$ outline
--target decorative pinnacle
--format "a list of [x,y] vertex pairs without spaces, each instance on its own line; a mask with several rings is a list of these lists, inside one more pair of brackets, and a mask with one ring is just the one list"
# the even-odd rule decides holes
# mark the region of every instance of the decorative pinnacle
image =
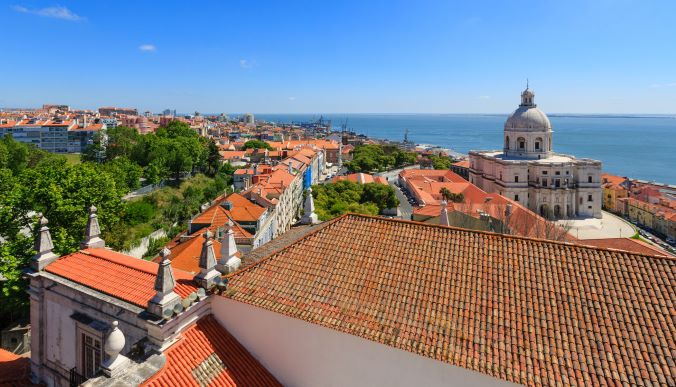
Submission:
[[166,247],[165,247],[160,251],[159,255],[164,259],[162,260],[167,260],[171,253],[171,251]]
[[44,227],[48,224],[48,220],[42,213],[38,213],[39,221],[39,223],[41,227]]
[[207,230],[207,231],[203,233],[203,238],[206,240],[211,240],[213,237],[213,233],[209,230]]

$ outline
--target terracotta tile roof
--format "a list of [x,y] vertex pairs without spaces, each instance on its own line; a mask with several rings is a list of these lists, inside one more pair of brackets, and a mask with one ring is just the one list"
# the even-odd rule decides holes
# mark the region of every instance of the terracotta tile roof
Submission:
[[464,160],[453,163],[453,165],[458,167],[469,168],[470,164],[471,163],[467,160]]
[[[155,295],[154,284],[159,264],[129,256],[106,249],[94,248],[96,249],[87,249],[63,256],[46,267],[46,271],[143,308],[147,306],[148,301]],[[175,291],[182,299],[198,289],[197,285],[192,281],[193,275],[182,270],[174,269],[174,276],[177,283]]]
[[578,241],[581,244],[604,248],[621,250],[638,254],[654,256],[671,256],[671,254],[640,240],[629,238],[607,238],[603,239],[587,239]]
[[658,258],[583,246],[350,214],[336,219],[328,225],[270,256],[231,275],[228,297],[239,301],[520,384],[539,385],[675,384],[676,330],[676,259]]
[[[254,203],[237,193],[233,193],[224,198],[219,199],[215,204],[192,220],[192,223],[223,226],[228,216],[236,222],[253,222],[258,220],[266,209]],[[229,211],[220,205],[226,201],[232,202],[233,206]]]
[[601,180],[603,184],[607,184],[613,186],[618,186],[625,182],[628,178],[624,177],[603,173],[601,176]]
[[141,385],[143,386],[252,386],[281,386],[274,376],[257,361],[227,330],[220,326],[213,316],[210,315],[202,318],[182,333],[180,339],[165,352],[167,359],[165,366],[155,375]]
[[[170,249],[171,253],[169,257],[173,268],[185,271],[194,275],[200,271],[199,264],[199,258],[201,253],[204,240],[202,236],[203,230],[201,230],[181,242],[175,243],[170,247],[166,246]],[[213,245],[215,256],[217,260],[221,258],[221,243],[215,239],[213,241]],[[161,262],[162,258],[159,256],[152,260],[157,263]]]
[[5,386],[9,387],[34,386],[39,386],[30,382],[30,358],[17,355],[4,349],[0,348],[0,387]]

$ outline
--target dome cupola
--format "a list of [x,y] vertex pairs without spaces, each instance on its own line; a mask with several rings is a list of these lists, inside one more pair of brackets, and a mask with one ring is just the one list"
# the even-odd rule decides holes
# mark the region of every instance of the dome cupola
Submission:
[[521,94],[521,103],[517,109],[509,116],[504,125],[504,151],[507,156],[525,158],[545,158],[551,155],[552,126],[547,116],[542,110],[538,109],[535,103],[535,94],[527,85],[526,89]]

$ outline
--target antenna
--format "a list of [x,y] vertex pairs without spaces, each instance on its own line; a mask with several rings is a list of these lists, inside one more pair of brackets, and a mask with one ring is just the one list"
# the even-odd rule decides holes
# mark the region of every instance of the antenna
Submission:
[[527,77],[527,86],[526,90],[530,89],[529,88],[529,80]]

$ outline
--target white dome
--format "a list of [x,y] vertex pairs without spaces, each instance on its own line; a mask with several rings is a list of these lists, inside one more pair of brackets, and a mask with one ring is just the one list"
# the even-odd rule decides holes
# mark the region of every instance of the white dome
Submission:
[[521,106],[512,113],[505,123],[504,128],[507,131],[548,131],[552,129],[551,124],[546,114],[535,106]]
[[522,103],[518,106],[520,107],[512,113],[505,123],[504,128],[505,131],[551,131],[551,124],[546,114],[538,108],[534,101],[534,93],[527,88],[521,93],[521,99]]

